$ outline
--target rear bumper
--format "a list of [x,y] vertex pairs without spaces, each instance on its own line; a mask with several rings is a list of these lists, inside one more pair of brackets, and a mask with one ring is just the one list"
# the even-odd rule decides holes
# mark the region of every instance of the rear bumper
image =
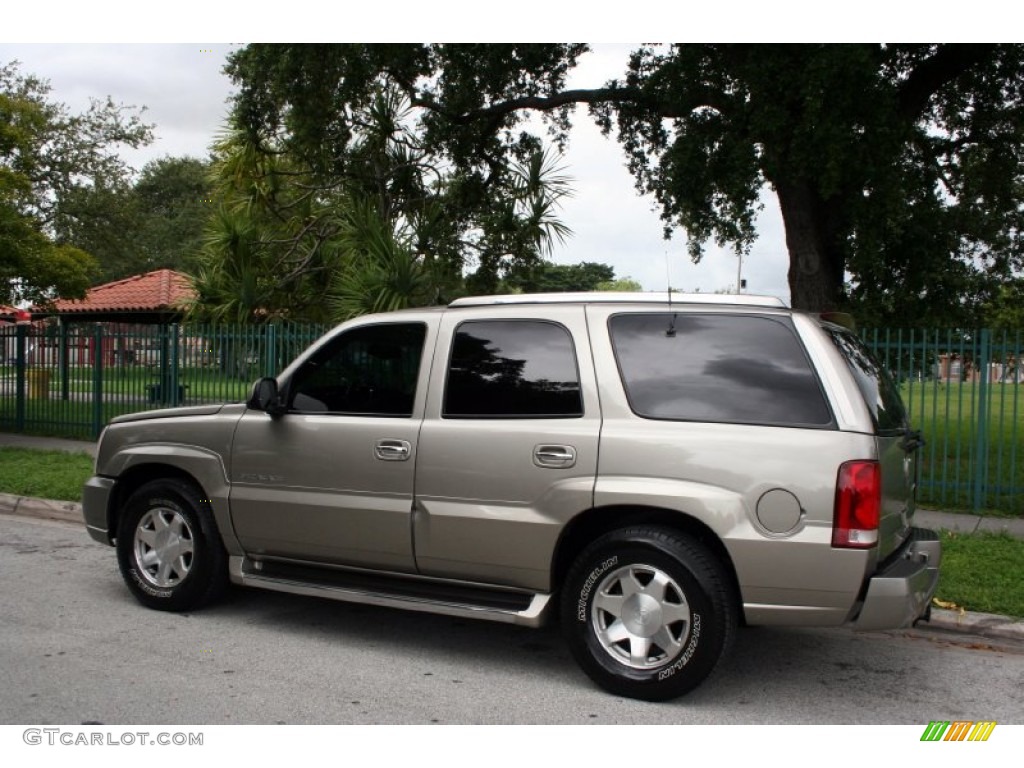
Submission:
[[109,501],[115,485],[115,479],[99,476],[93,476],[85,484],[83,488],[82,505],[84,517],[88,533],[94,540],[108,545],[112,544],[113,533],[109,529]]
[[930,603],[938,584],[941,555],[941,545],[937,534],[930,529],[914,528],[908,543],[899,557],[869,579],[861,609],[851,623],[854,628],[860,630],[892,629],[910,626],[928,614]]

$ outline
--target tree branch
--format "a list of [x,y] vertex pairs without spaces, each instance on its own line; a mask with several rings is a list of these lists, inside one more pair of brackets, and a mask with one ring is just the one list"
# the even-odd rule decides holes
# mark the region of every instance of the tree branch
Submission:
[[563,106],[579,104],[616,103],[632,102],[650,109],[663,118],[676,118],[683,117],[702,107],[709,107],[721,112],[726,111],[722,95],[707,89],[700,89],[689,92],[685,101],[677,101],[650,95],[639,88],[618,86],[594,89],[577,89],[565,91],[544,97],[538,96],[523,97],[495,103],[483,108],[457,113],[428,96],[420,95],[412,98],[412,105],[442,114],[453,123],[462,125],[483,119],[496,120],[518,110],[549,111]]
[[945,86],[981,62],[997,48],[993,44],[944,44],[929,58],[922,61],[910,74],[899,89],[899,114],[909,122],[915,122],[923,113],[932,97]]

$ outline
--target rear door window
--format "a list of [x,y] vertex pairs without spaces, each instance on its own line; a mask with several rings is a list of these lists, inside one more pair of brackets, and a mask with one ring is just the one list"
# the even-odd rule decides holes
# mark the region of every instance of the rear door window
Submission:
[[583,416],[583,408],[575,350],[570,332],[563,326],[547,321],[511,320],[463,321],[454,335],[442,416],[446,418],[570,418]]
[[609,321],[611,337],[630,407],[637,415],[652,419],[772,425],[825,427],[833,424],[831,413],[806,354],[791,325],[787,320],[751,315],[651,313],[615,315]]

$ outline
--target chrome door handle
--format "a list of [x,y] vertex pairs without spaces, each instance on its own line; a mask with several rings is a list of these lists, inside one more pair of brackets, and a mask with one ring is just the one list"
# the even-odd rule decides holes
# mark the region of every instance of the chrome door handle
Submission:
[[409,441],[388,439],[382,439],[377,441],[374,447],[374,454],[377,459],[387,461],[405,461],[411,456],[411,446]]
[[573,446],[561,445],[536,445],[533,452],[533,460],[535,465],[546,468],[568,468],[574,466],[576,461],[576,451]]

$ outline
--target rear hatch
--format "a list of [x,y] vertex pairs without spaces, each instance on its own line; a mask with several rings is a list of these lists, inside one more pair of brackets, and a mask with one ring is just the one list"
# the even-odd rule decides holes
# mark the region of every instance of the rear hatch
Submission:
[[900,547],[910,534],[916,491],[917,465],[917,450],[923,443],[920,433],[912,430],[897,386],[889,374],[859,337],[850,331],[830,324],[822,325],[844,357],[871,414],[881,471],[882,493],[879,530],[879,556],[883,559]]

